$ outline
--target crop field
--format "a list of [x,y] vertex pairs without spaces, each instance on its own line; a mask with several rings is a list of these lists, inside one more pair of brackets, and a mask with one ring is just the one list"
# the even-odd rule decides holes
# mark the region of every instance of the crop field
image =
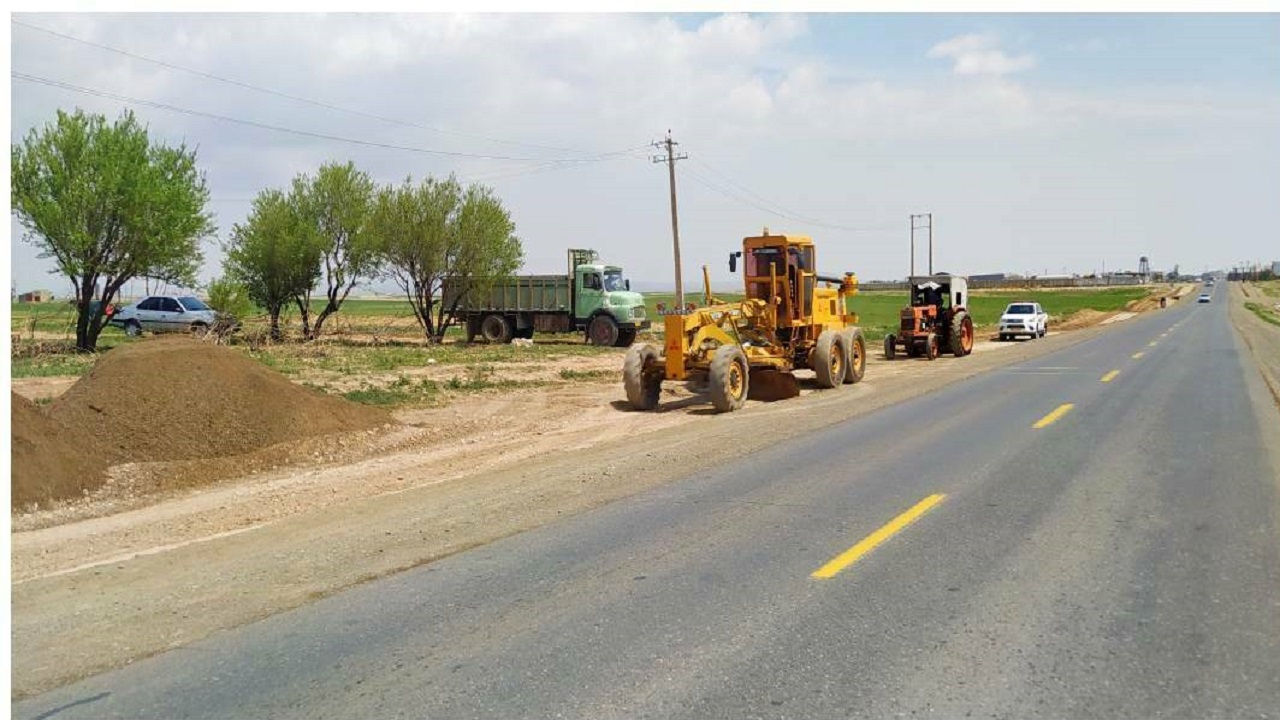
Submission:
[[[346,300],[341,311],[326,322],[324,341],[312,344],[293,342],[253,344],[236,341],[231,344],[274,370],[293,375],[315,371],[353,376],[392,372],[429,365],[458,366],[471,374],[449,389],[462,390],[494,387],[497,380],[476,374],[475,369],[495,364],[542,363],[561,358],[594,357],[618,353],[617,349],[588,346],[577,333],[538,336],[533,347],[470,345],[450,341],[438,346],[421,343],[421,332],[406,301],[390,298]],[[12,353],[12,377],[78,376],[88,371],[96,358],[69,351],[74,335],[74,310],[68,303],[41,304],[13,303],[11,329],[21,340]],[[1101,290],[975,291],[970,304],[978,328],[994,325],[1006,303],[1021,299],[1041,302],[1055,322],[1081,310],[1113,312],[1149,294],[1145,288],[1114,288]],[[906,292],[876,291],[859,293],[849,305],[857,313],[868,340],[878,340],[898,326],[898,314],[907,301]],[[350,391],[353,399],[386,404],[395,396],[421,395],[431,385],[400,386],[393,388]],[[656,305],[674,306],[674,293],[646,293],[646,304],[656,332],[662,329]],[[116,328],[105,328],[98,344],[103,350],[134,342]],[[558,381],[581,381],[596,377],[599,371],[565,369]],[[245,322],[249,332],[263,333],[266,318],[254,317]],[[742,294],[722,293],[717,299],[730,302],[741,300]],[[296,332],[296,317],[286,316],[286,332]],[[686,301],[701,303],[701,293],[688,293]],[[455,341],[461,338],[461,331],[454,327],[447,337]],[[315,301],[312,310],[317,313],[324,303]]]
[[[1095,290],[1006,290],[974,291],[969,304],[975,323],[979,328],[994,325],[1003,309],[1011,302],[1025,300],[1040,303],[1051,316],[1051,322],[1056,322],[1078,311],[1087,309],[1099,312],[1111,312],[1123,309],[1128,303],[1147,296],[1150,290],[1139,287],[1126,287]],[[908,303],[908,294],[904,291],[871,291],[858,293],[849,303],[850,309],[858,314],[861,327],[869,340],[878,340],[898,327],[900,310]],[[655,310],[658,303],[664,303],[669,307],[674,305],[674,293],[645,293],[646,303],[651,318],[657,318],[655,325],[661,324]],[[723,293],[717,296],[721,301],[741,301],[742,294]],[[701,292],[694,294],[686,293],[686,302],[702,302]]]

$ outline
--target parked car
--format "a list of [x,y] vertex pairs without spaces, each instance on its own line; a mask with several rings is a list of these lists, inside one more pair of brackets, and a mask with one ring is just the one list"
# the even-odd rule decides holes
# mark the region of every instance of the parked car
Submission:
[[999,319],[998,330],[1000,340],[1008,340],[1016,336],[1025,335],[1032,339],[1046,336],[1048,316],[1037,302],[1017,302],[1008,305]]
[[187,332],[202,333],[215,324],[217,312],[194,296],[157,296],[149,297],[119,309],[110,317],[109,324],[123,329],[130,336],[139,336],[144,330],[158,333],[165,332]]
[[1208,293],[1203,293],[1199,295],[1198,302],[1201,303],[1207,303],[1211,302],[1211,295]]

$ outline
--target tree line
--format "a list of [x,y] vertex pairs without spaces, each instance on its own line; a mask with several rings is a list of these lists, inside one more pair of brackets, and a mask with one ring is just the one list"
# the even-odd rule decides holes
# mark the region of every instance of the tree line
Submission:
[[[510,275],[523,264],[523,250],[508,209],[490,187],[431,177],[380,186],[352,163],[328,162],[312,173],[299,173],[287,188],[267,188],[256,194],[247,219],[234,225],[225,243],[222,275],[207,288],[213,307],[253,304],[269,316],[271,336],[282,337],[281,314],[296,307],[304,339],[314,340],[357,285],[389,279],[403,292],[427,340],[439,342],[453,323],[459,300],[492,279]],[[76,109],[33,131],[11,149],[12,205],[29,241],[70,280],[75,290],[77,349],[93,350],[107,319],[105,312],[128,280],[142,276],[192,288],[203,259],[200,244],[217,232],[207,208],[210,197],[204,173],[198,170],[196,149],[153,142],[131,111],[114,121]],[[442,289],[447,281],[458,289],[446,306]],[[312,298],[324,302],[313,318]]]

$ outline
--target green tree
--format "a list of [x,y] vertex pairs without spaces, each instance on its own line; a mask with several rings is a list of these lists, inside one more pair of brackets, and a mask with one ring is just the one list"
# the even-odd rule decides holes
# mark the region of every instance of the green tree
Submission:
[[312,290],[321,277],[321,247],[299,215],[296,197],[286,195],[279,190],[269,189],[259,193],[244,224],[236,224],[225,247],[224,272],[227,277],[244,286],[251,301],[266,311],[270,318],[272,339],[281,338],[280,316],[290,302],[296,302],[301,310],[305,337],[310,335],[308,310]]
[[319,336],[326,318],[336,312],[359,281],[375,276],[378,271],[378,258],[371,235],[365,231],[375,192],[375,185],[366,173],[356,169],[352,162],[344,164],[328,163],[322,165],[315,176],[303,175],[295,178],[290,198],[304,227],[305,234],[317,243],[321,253],[326,302],[311,327],[307,327],[306,318],[309,311],[309,295],[298,298],[299,311],[303,316],[305,334],[309,340]]
[[196,168],[196,151],[153,142],[131,112],[124,112],[114,124],[108,124],[104,116],[76,110],[73,114],[58,111],[56,119],[40,130],[33,129],[11,151],[12,207],[26,231],[24,239],[39,248],[41,257],[54,259],[59,272],[69,278],[75,290],[77,349],[92,351],[105,324],[104,310],[116,297],[121,287],[133,277],[149,277],[177,285],[193,286],[202,257],[199,243],[216,231],[206,207],[209,197],[203,174]]
[[429,178],[414,186],[410,178],[398,186],[384,188],[378,193],[369,222],[369,234],[375,238],[379,266],[404,292],[427,339],[439,342],[455,320],[458,306],[468,293],[480,290],[495,279],[509,275],[521,266],[524,253],[509,214],[490,189],[475,184],[464,190],[452,176],[443,182]]
[[221,315],[228,316],[239,320],[243,320],[255,311],[255,303],[249,298],[248,287],[227,275],[209,281],[206,290],[209,305]]

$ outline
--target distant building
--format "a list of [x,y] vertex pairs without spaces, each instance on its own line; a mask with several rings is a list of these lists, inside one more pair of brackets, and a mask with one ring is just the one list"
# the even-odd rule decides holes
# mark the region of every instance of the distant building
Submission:
[[1280,261],[1273,261],[1271,265],[1271,270],[1274,275],[1280,276]]
[[969,280],[982,282],[989,281],[993,282],[1009,279],[1005,273],[987,273],[967,276]]
[[18,295],[18,301],[25,303],[52,302],[54,298],[53,294],[50,290],[35,290],[24,293]]

